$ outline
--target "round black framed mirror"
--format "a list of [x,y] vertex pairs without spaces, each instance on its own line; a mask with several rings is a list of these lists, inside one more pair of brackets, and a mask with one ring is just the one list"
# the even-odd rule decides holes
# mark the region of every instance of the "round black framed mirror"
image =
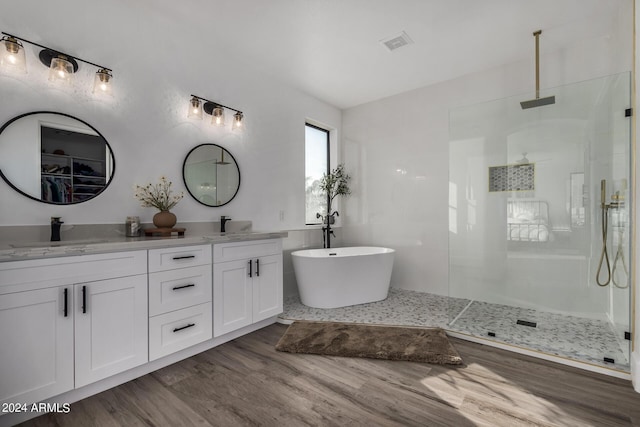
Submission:
[[240,185],[240,170],[235,158],[224,148],[216,144],[206,143],[195,147],[187,154],[183,166],[183,180],[190,195],[201,204],[212,207],[222,206],[230,202],[237,195]]
[[67,114],[48,111],[38,111],[20,115],[11,119],[0,128],[0,175],[8,185],[18,192],[27,197],[40,202],[59,205],[77,204],[93,199],[103,192],[111,182],[115,169],[115,161],[112,149],[100,132],[86,122]]

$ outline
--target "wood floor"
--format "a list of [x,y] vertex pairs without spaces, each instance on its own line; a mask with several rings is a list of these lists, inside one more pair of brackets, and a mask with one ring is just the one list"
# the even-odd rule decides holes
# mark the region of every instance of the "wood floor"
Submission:
[[451,340],[466,364],[459,367],[403,362],[293,354],[276,352],[274,346],[287,327],[276,324],[102,393],[73,404],[69,414],[48,414],[22,424],[26,426],[282,426],[436,426],[623,426],[640,425],[640,395],[633,391],[630,382],[580,370],[456,339]]

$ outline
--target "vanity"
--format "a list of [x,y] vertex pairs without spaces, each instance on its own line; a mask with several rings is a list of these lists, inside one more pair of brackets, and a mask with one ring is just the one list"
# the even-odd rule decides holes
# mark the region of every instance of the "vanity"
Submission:
[[[282,240],[288,233],[241,231],[213,233],[213,223],[192,223],[189,234],[178,237],[128,237],[120,230],[79,225],[64,229],[61,242],[49,242],[48,227],[30,226],[8,227],[0,233],[0,426],[11,425],[39,415],[31,409],[33,403],[68,404],[116,386],[274,323],[283,309],[283,277]],[[104,136],[87,122],[64,113],[48,111],[36,111],[13,117],[0,128],[0,178],[15,191],[34,201],[57,207],[85,203],[106,193],[116,171],[115,154]],[[187,153],[183,165],[183,179],[187,191],[198,204],[213,208],[227,205],[238,193],[241,181],[239,165],[231,153],[219,144],[205,143],[194,147]],[[61,222],[58,217],[51,231],[51,240],[59,240]],[[84,236],[74,241],[70,234]]]
[[[283,308],[282,272],[282,239],[287,233],[237,232],[206,236],[162,239],[141,239],[115,238],[94,243],[48,246],[26,245],[22,248],[0,247],[0,393],[0,404],[47,402],[70,403],[138,377],[273,323]],[[11,424],[24,418],[25,414],[0,415],[0,425]]]

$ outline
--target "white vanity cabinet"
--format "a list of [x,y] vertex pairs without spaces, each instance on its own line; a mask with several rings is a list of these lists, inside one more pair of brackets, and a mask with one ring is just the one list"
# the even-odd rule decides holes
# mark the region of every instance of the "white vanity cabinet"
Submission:
[[215,244],[213,248],[213,314],[213,336],[217,337],[257,322],[279,314],[283,311],[282,244],[282,239],[261,240]]
[[[71,303],[73,296],[71,287],[53,287],[23,292],[0,295],[0,403],[37,402],[42,399],[56,395],[74,388],[74,354],[73,317]],[[67,316],[64,315],[65,291],[66,291]]]
[[147,280],[145,274],[128,277],[98,281],[74,285],[75,310],[74,314],[75,334],[75,388],[80,387],[148,362],[147,331]]
[[86,255],[0,263],[0,403],[35,402],[99,380],[142,364],[148,362],[147,331],[147,303],[146,250],[108,254]]
[[207,340],[212,338],[212,296],[211,245],[196,245],[174,248],[154,249],[149,252],[149,359],[154,360]]

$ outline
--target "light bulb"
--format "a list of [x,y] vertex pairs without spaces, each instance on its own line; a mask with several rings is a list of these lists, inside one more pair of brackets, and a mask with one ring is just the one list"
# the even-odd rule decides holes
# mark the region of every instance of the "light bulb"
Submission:
[[189,118],[193,119],[202,120],[202,112],[201,103],[199,99],[197,97],[193,96],[189,102],[188,117]]
[[58,57],[52,58],[50,67],[49,80],[53,82],[59,81],[67,83],[71,82],[74,71],[74,68],[72,62],[68,61],[66,56],[62,55],[58,55]]
[[26,73],[26,60],[23,46],[16,38],[9,36],[5,36],[0,41],[4,45],[4,49],[0,48],[0,67],[5,70],[11,73]]
[[213,109],[212,114],[212,124],[213,124],[219,127],[223,127],[225,124],[224,110],[222,106],[217,106]]
[[112,96],[112,84],[113,76],[109,70],[104,68],[100,68],[96,73],[94,81],[93,93],[102,94]]
[[239,112],[234,113],[234,118],[232,126],[232,130],[241,130],[243,126],[243,113]]

